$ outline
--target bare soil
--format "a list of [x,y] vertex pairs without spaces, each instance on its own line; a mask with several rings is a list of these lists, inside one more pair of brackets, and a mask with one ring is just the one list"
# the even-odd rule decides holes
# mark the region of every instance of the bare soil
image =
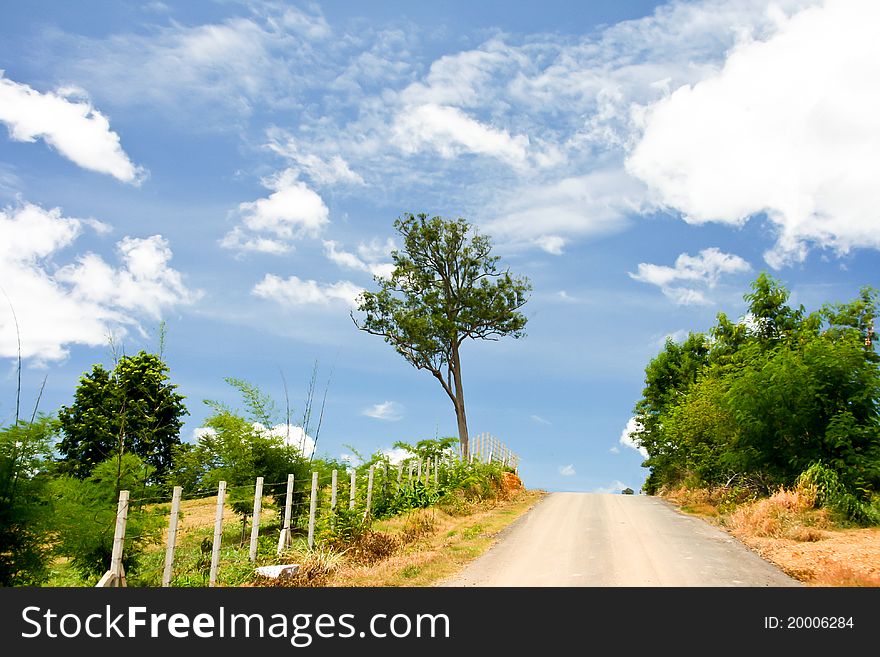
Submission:
[[740,540],[769,561],[773,562],[791,576],[809,585],[818,586],[880,586],[880,529],[876,528],[855,529],[820,530],[818,540],[800,541],[787,538],[762,537],[731,532]]

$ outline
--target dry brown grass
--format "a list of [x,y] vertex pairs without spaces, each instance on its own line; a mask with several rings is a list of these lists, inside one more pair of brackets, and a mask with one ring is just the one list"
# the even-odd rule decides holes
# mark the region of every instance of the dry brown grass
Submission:
[[367,564],[346,559],[327,581],[326,586],[429,586],[455,573],[465,564],[482,553],[492,545],[498,533],[526,512],[545,494],[541,491],[521,490],[506,500],[472,505],[470,515],[452,515],[438,509],[419,510],[405,516],[377,522],[375,528],[399,539],[397,549],[387,557]]
[[259,579],[253,586],[293,587],[352,586],[428,586],[458,571],[460,567],[486,550],[499,532],[523,514],[544,495],[543,491],[510,490],[507,500],[469,504],[469,515],[452,515],[438,509],[415,510],[405,515],[377,522],[356,541],[344,550],[326,549],[300,553],[288,553],[284,561],[301,565],[294,577],[283,580]]
[[725,529],[749,547],[793,577],[808,585],[845,587],[858,586],[880,586],[880,528],[851,529],[838,527],[827,510],[815,507],[816,490],[801,486],[794,489],[780,489],[768,498],[729,504],[730,495],[722,489],[702,490],[677,489],[664,492],[663,497],[678,505],[683,511],[696,514]]
[[780,538],[787,538],[797,541],[816,541],[823,537],[822,530],[830,530],[833,526],[825,509],[814,509],[815,496],[805,495],[801,491],[780,488],[775,494],[768,498],[740,506],[724,518],[724,524],[731,529],[734,534],[763,537]]

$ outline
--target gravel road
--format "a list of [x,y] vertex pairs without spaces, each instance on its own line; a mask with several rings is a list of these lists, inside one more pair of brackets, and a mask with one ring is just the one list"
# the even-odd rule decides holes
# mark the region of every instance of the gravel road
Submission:
[[800,584],[726,533],[697,518],[684,515],[667,503],[655,497],[586,493],[550,493],[503,533],[496,544],[457,575],[443,582],[442,586],[669,586],[677,587],[720,586],[760,587],[771,586],[796,586]]

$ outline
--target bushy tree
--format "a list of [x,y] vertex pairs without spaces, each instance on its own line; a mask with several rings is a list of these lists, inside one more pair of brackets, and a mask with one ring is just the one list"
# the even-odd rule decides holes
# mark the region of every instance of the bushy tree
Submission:
[[170,383],[167,366],[159,356],[142,351],[136,355],[121,357],[111,372],[98,364],[81,377],[72,405],[60,408],[59,417],[63,438],[57,445],[67,472],[81,479],[88,477],[96,465],[114,456],[118,459],[125,453],[136,454],[153,468],[155,479],[160,480],[171,467],[174,447],[180,443],[179,432],[187,411],[184,405],[184,397],[176,392],[177,385]]
[[118,490],[129,490],[130,498],[123,555],[123,566],[127,575],[136,573],[142,553],[147,545],[158,541],[165,522],[161,510],[148,511],[143,502],[152,490],[148,484],[152,474],[152,467],[134,454],[127,453],[120,458],[113,457],[96,465],[86,479],[65,475],[54,479],[51,484],[54,509],[53,523],[57,539],[55,545],[55,553],[69,558],[74,568],[87,580],[97,580],[109,567],[112,554],[118,498]]

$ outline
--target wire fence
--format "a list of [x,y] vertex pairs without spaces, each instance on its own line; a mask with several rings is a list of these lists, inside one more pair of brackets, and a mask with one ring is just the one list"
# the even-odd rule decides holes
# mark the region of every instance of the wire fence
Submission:
[[[132,581],[139,586],[212,586],[237,585],[251,578],[257,562],[284,561],[295,546],[300,551],[314,549],[320,537],[334,530],[337,519],[343,516],[364,523],[372,516],[384,516],[434,500],[458,472],[494,463],[517,471],[519,456],[488,432],[475,436],[467,459],[450,452],[410,458],[394,464],[384,460],[364,468],[312,473],[307,477],[288,476],[286,481],[264,482],[262,476],[247,484],[228,486],[226,481],[218,482],[217,488],[205,488],[184,492],[176,486],[170,499],[162,493],[130,497],[130,491],[120,491],[110,566],[97,586],[126,586],[130,583],[123,566],[125,548],[137,553],[137,571]],[[138,522],[127,528],[129,516],[135,512]]]

